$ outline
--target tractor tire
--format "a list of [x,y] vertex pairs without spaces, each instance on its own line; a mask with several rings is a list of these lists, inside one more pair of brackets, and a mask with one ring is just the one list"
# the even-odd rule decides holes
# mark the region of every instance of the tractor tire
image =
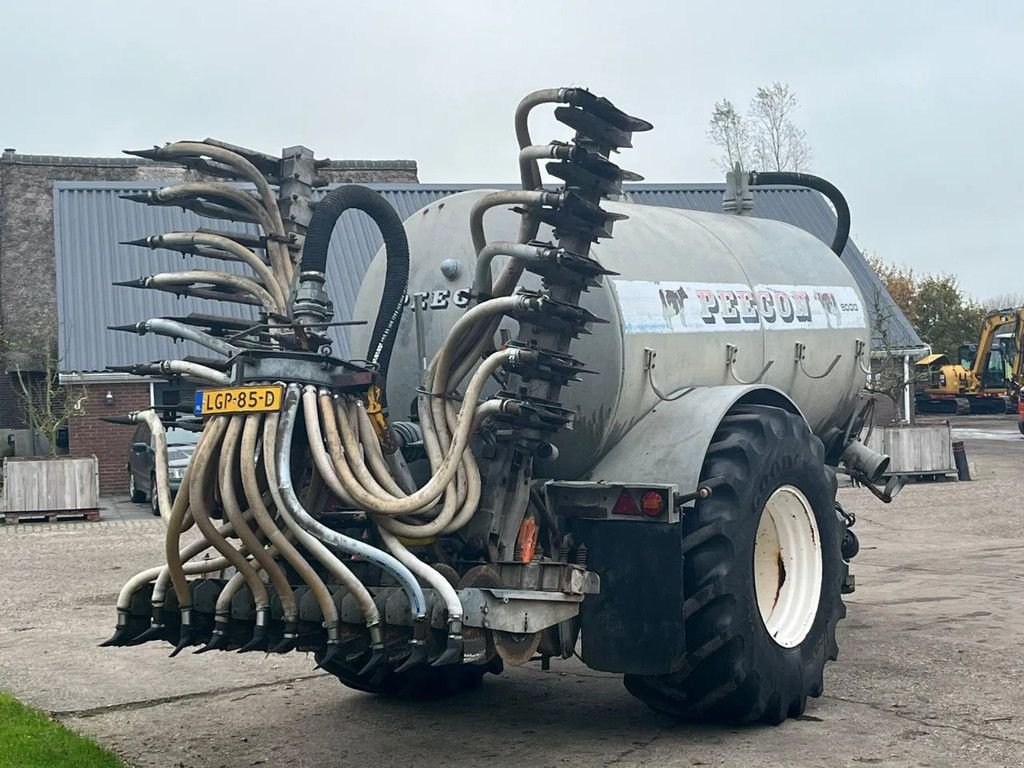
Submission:
[[144,492],[137,489],[135,482],[134,474],[129,469],[128,486],[128,494],[132,503],[142,503],[146,501],[146,495]]
[[737,406],[725,417],[715,433],[702,467],[701,484],[713,487],[713,496],[700,502],[682,518],[683,547],[685,652],[677,661],[674,673],[656,676],[626,675],[625,688],[652,708],[679,719],[738,723],[761,722],[776,724],[804,713],[807,698],[822,695],[824,663],[837,658],[836,625],[846,612],[840,593],[848,572],[840,550],[844,528],[835,509],[835,473],[824,463],[824,447],[800,416],[769,406]]
[[415,700],[436,700],[474,691],[482,685],[483,677],[491,668],[487,665],[451,665],[439,667],[422,666],[397,674],[390,668],[372,670],[364,675],[358,675],[358,667],[353,667],[343,662],[328,662],[324,669],[338,678],[344,686],[363,692],[391,698]]

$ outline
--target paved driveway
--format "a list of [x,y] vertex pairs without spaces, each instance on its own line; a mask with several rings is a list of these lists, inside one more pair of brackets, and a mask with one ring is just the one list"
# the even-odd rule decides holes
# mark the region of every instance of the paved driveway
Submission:
[[618,677],[592,672],[577,663],[554,664],[548,673],[531,664],[491,679],[482,691],[441,704],[417,705],[392,702],[348,691],[330,677],[314,671],[312,658],[226,654],[166,658],[167,648],[96,649],[113,628],[115,594],[128,575],[160,560],[162,524],[144,514],[97,522],[0,528],[0,685],[113,748],[133,765],[168,767],[283,765],[464,766],[492,765],[551,766],[1009,766],[1024,765],[1024,671],[1020,638],[1024,632],[1024,551],[1018,490],[1024,440],[1005,437],[1016,427],[1012,417],[994,418],[978,429],[1000,436],[966,435],[977,481],[909,486],[892,506],[877,504],[864,490],[842,489],[843,502],[858,513],[862,551],[855,564],[859,590],[849,600],[849,617],[840,624],[840,661],[826,670],[826,696],[812,703],[804,717],[777,727],[734,728],[679,726],[653,714],[626,694]]

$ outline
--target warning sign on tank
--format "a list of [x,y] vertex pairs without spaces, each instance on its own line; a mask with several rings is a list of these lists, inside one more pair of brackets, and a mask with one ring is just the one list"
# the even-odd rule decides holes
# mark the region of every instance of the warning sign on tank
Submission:
[[779,285],[751,285],[740,283],[698,283],[619,280],[613,279],[612,284],[617,294],[626,333],[674,333],[798,328],[817,329],[866,327],[865,312],[858,292],[850,286]]

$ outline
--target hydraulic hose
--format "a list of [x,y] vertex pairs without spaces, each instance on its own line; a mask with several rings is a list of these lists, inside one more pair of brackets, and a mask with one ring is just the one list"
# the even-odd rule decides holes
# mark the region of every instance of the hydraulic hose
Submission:
[[177,321],[160,318],[154,318],[141,322],[135,326],[136,332],[142,335],[149,333],[166,336],[177,339],[191,341],[231,358],[240,352],[239,348],[219,338]]
[[[566,102],[567,88],[551,88],[534,91],[523,98],[517,106],[514,117],[514,124],[517,141],[521,150],[525,149],[533,144],[529,131],[528,118],[532,109],[543,104]],[[524,189],[539,189],[541,185],[541,176],[536,161],[532,161],[528,164],[521,164],[521,181]]]
[[166,360],[156,364],[156,370],[163,374],[180,376],[224,387],[231,385],[231,379],[228,374],[198,363],[184,360]]
[[825,196],[835,208],[837,219],[836,230],[830,247],[833,252],[841,258],[849,237],[850,225],[850,211],[847,201],[838,188],[828,181],[820,177],[809,174],[792,172],[755,172],[750,173],[750,185],[755,186],[784,185],[800,186],[814,190]]
[[[242,513],[236,491],[239,458],[238,451],[240,438],[246,417],[242,415],[233,415],[230,419],[223,442],[218,466],[220,497],[228,520],[233,523],[236,535],[268,577],[281,599],[285,614],[286,621],[298,619],[293,597],[289,607],[286,602],[292,595],[292,590],[284,573],[271,552],[264,548],[257,535],[242,518]],[[267,625],[261,625],[258,620],[253,641],[263,640]]]
[[[263,174],[249,161],[242,155],[221,147],[200,142],[175,142],[159,149],[158,154],[172,157],[191,156],[204,156],[232,167],[255,185],[264,209],[270,217],[271,223],[279,234],[285,234],[284,226],[275,194]],[[277,265],[282,272],[285,288],[292,275],[291,259],[287,258],[283,264]],[[268,246],[268,252],[272,249]]]
[[206,284],[233,289],[251,295],[259,301],[267,313],[274,315],[284,315],[285,308],[262,286],[250,278],[209,270],[190,270],[178,272],[154,274],[141,279],[145,286],[159,288],[182,285],[189,286]]
[[473,288],[474,293],[480,295],[490,295],[492,288],[492,263],[495,257],[503,255],[509,256],[522,262],[536,262],[553,257],[557,250],[553,248],[501,241],[488,244],[478,253]]
[[386,272],[384,288],[366,356],[370,364],[377,367],[382,376],[386,378],[396,334],[401,318],[409,271],[409,246],[402,221],[396,212],[379,193],[360,185],[347,185],[333,189],[315,206],[307,231],[302,253],[301,272],[326,274],[328,251],[331,235],[338,220],[345,211],[352,209],[361,211],[371,218],[379,230],[384,241],[386,257]]
[[154,444],[154,469],[156,477],[156,487],[150,491],[156,494],[159,513],[165,525],[170,525],[172,504],[169,488],[168,462],[166,433],[162,421],[153,409],[148,409],[131,414],[128,418],[146,423],[151,432]]
[[[216,416],[206,426],[204,433],[210,432],[208,439],[195,450],[191,464],[195,469],[190,479],[190,504],[196,525],[213,547],[231,562],[234,567],[245,576],[247,584],[253,592],[257,613],[269,610],[269,597],[266,587],[246,557],[218,531],[210,516],[210,503],[216,483],[217,466],[213,456],[222,448],[222,441],[228,426],[228,417]],[[237,536],[241,531],[235,530]]]
[[388,553],[328,528],[310,515],[302,506],[294,491],[291,479],[291,445],[300,398],[299,385],[292,384],[288,386],[280,419],[276,460],[277,482],[284,505],[303,529],[329,546],[347,554],[366,559],[395,576],[408,596],[415,616],[423,616],[426,612],[426,601],[422,589],[411,572],[400,562]]
[[[197,539],[189,544],[180,552],[179,557],[184,563],[183,567],[186,574],[191,575],[211,572],[224,569],[230,565],[226,559],[220,557],[193,563],[186,562],[211,546],[205,539]],[[116,606],[119,610],[129,610],[132,597],[140,588],[158,578],[166,569],[166,564],[149,568],[133,576],[122,588],[119,594]],[[233,527],[228,524],[220,527],[220,532],[224,535],[229,535]]]
[[[382,642],[379,612],[371,594],[346,565],[322,542],[302,527],[292,513],[281,492],[277,471],[278,439],[280,416],[277,412],[268,413],[263,424],[263,447],[264,469],[276,507],[282,519],[295,536],[298,543],[302,546],[353,594],[359,605],[373,642]],[[336,647],[339,642],[339,614],[331,594],[318,575],[315,581],[316,587],[311,584],[324,617],[330,644],[332,640]]]
[[474,250],[478,255],[488,242],[483,225],[484,214],[490,209],[502,205],[515,205],[536,206],[547,205],[554,206],[559,204],[562,199],[561,193],[538,190],[525,191],[521,190],[492,192],[480,198],[473,206],[470,213],[470,229]]
[[529,188],[538,189],[542,186],[539,172],[538,161],[544,159],[566,159],[571,155],[572,147],[566,144],[553,143],[546,145],[538,145],[528,146],[522,149],[519,156],[519,161],[521,177],[525,189],[529,183]]
[[286,306],[286,295],[287,285],[283,287],[277,274],[258,256],[252,251],[236,241],[226,237],[206,233],[190,232],[174,232],[146,238],[146,245],[151,248],[167,248],[184,252],[192,250],[209,257],[217,254],[216,258],[244,263],[252,269],[282,308]]
[[[267,248],[275,268],[284,278],[283,282],[287,282],[291,273],[290,257],[282,241],[286,238],[285,230],[279,229],[272,214],[265,209],[259,200],[246,191],[223,183],[207,182],[203,183],[190,183],[166,187],[149,193],[152,200],[165,203],[187,198],[193,199],[198,198],[227,200],[254,217],[267,235]],[[221,204],[211,203],[211,208],[225,208]]]

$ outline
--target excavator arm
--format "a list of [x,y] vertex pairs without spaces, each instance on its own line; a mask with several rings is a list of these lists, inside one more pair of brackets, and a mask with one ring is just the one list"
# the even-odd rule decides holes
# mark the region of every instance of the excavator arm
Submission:
[[1024,382],[1024,307],[1016,309],[1015,314],[1013,344],[1014,356],[1009,383],[1012,394],[1018,395]]
[[979,336],[977,352],[971,369],[976,380],[982,384],[982,389],[986,388],[985,377],[993,344],[1000,329],[1011,323],[1015,324],[1014,348],[1019,352],[1015,355],[1014,366],[1014,374],[1020,359],[1021,318],[1024,313],[1024,307],[995,310],[988,313],[983,320]]

